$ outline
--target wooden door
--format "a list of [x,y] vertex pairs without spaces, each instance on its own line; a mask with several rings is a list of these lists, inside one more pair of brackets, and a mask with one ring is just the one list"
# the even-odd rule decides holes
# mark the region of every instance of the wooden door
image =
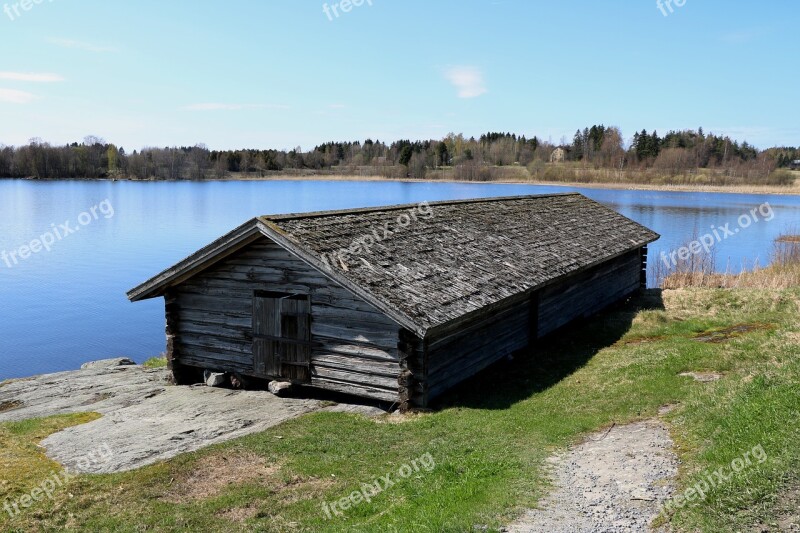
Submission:
[[279,378],[294,382],[306,383],[310,382],[311,343],[310,324],[310,301],[307,295],[286,295],[274,293],[258,293],[254,296],[253,319],[253,342],[254,370],[256,374],[271,378]]
[[264,296],[257,294],[254,296],[253,317],[253,349],[255,374],[267,377],[280,377],[281,368],[277,343],[280,333],[280,298]]

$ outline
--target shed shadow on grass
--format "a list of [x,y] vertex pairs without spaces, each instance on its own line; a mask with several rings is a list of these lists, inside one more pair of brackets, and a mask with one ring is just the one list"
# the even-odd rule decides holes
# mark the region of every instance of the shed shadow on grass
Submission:
[[587,319],[578,320],[558,330],[539,340],[537,346],[516,352],[511,360],[502,360],[454,387],[433,402],[432,407],[437,410],[452,407],[463,407],[475,409],[505,409],[555,385],[582,367],[600,351],[618,342],[629,330],[635,317],[642,310],[665,310],[661,289],[648,289],[634,294],[625,301],[614,305]]

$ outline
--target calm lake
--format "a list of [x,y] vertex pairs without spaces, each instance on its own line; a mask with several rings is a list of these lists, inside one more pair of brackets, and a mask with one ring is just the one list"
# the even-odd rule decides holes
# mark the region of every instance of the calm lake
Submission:
[[[713,226],[739,230],[715,246],[718,269],[739,270],[743,264],[767,263],[775,236],[800,226],[800,196],[788,196],[608,190],[500,184],[299,181],[175,183],[89,182],[35,182],[20,180],[0,180],[0,255],[0,310],[0,379],[78,368],[85,361],[124,355],[140,362],[164,350],[164,324],[162,299],[132,304],[125,298],[125,292],[255,215],[337,209],[451,199],[578,191],[661,233],[662,239],[650,247],[650,264],[658,261],[662,251],[670,252]],[[767,202],[756,222],[743,229],[737,220]],[[46,247],[33,245],[36,253],[21,248],[49,232],[52,237]]]

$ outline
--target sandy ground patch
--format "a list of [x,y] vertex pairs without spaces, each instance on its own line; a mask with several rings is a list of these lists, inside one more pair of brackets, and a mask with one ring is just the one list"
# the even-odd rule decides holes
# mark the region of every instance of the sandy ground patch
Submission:
[[252,453],[239,452],[232,454],[215,454],[202,458],[193,470],[187,474],[184,479],[176,480],[174,487],[170,489],[170,495],[164,500],[174,503],[184,503],[212,498],[218,495],[227,487],[232,484],[244,484],[252,482],[263,482],[274,475],[279,470],[278,466],[268,464],[264,458]]

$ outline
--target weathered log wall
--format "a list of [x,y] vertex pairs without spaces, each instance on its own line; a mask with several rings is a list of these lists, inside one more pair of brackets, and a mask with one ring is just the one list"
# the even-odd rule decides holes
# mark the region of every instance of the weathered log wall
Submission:
[[398,401],[398,380],[401,370],[398,346],[400,327],[375,308],[272,242],[265,239],[251,245],[175,288],[170,307],[175,331],[171,332],[175,363],[203,368],[214,368],[259,377],[254,371],[252,325],[254,291],[272,291],[310,295],[312,320],[311,324],[312,338],[311,385],[337,391],[390,401]]
[[425,382],[428,402],[454,385],[473,375],[502,358],[529,345],[530,315],[530,305],[527,299],[466,324],[456,332],[437,338],[428,339],[427,350],[427,379],[421,381]]
[[639,250],[635,250],[542,290],[540,296],[538,327],[538,336],[541,337],[550,333],[576,319],[588,317],[631,294],[641,287],[641,277],[642,261]]
[[441,394],[454,385],[514,352],[527,347],[534,341],[580,317],[587,317],[618,301],[640,288],[642,264],[640,251],[636,250],[537,291],[528,298],[511,299],[507,305],[463,324],[460,328],[426,340],[426,364],[416,379],[418,386],[423,392],[422,401],[426,402]]

